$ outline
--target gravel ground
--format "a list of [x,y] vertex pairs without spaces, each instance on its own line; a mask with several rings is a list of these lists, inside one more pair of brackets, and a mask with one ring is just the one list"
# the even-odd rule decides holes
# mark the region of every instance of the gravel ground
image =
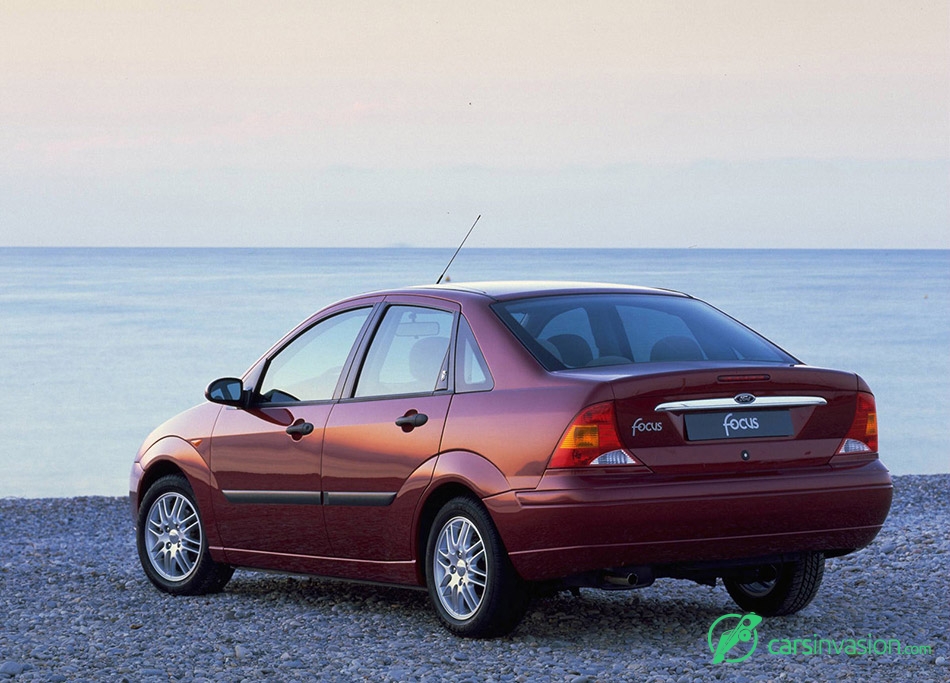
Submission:
[[[578,598],[567,593],[534,602],[524,621],[511,636],[490,641],[461,640],[442,630],[424,592],[239,571],[220,595],[189,598],[162,595],[147,582],[138,562],[125,498],[0,499],[0,680],[29,681],[117,680],[236,681],[284,680],[479,681],[764,681],[769,680],[950,681],[950,594],[948,582],[950,475],[895,477],[895,503],[883,531],[870,547],[848,557],[828,560],[822,589],[811,605],[796,616],[765,620],[758,628],[759,647],[747,661],[714,665],[706,643],[707,629],[717,617],[737,610],[721,585],[714,588],[662,579],[648,589],[618,593],[583,589]],[[930,654],[778,656],[768,654],[766,643],[773,638],[814,638],[834,639],[873,637],[932,647]]]

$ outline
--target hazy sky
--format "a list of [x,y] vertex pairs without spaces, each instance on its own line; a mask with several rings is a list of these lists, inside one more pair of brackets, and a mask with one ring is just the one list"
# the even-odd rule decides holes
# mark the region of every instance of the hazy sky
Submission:
[[701,2],[439,2],[66,2],[0,1],[0,245],[449,246],[458,241],[478,213],[484,215],[472,246],[763,247],[950,247],[950,1],[732,0]]

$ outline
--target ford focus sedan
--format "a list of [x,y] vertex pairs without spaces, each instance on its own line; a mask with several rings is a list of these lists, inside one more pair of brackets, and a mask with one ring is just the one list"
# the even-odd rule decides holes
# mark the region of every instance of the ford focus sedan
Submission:
[[205,402],[171,419],[148,437],[133,462],[130,495],[140,561],[152,584],[173,595],[221,591],[237,568],[256,568],[426,588],[441,622],[455,634],[476,637],[502,635],[518,625],[533,594],[566,588],[632,589],[665,576],[724,586],[741,609],[767,616],[788,615],[804,608],[819,590],[825,559],[853,552],[871,543],[889,513],[891,478],[879,459],[875,400],[868,385],[856,374],[807,366],[750,329],[701,300],[671,291],[626,286],[570,283],[504,282],[425,286],[360,295],[332,305],[301,323],[240,377],[218,379],[209,385]]

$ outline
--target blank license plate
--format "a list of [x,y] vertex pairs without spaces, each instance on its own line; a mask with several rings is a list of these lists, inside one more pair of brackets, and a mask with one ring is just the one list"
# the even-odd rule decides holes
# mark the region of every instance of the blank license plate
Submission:
[[685,415],[686,434],[689,441],[728,439],[737,439],[791,436],[793,432],[791,417],[789,410],[771,411],[745,411],[740,410],[729,412],[703,413],[691,413]]

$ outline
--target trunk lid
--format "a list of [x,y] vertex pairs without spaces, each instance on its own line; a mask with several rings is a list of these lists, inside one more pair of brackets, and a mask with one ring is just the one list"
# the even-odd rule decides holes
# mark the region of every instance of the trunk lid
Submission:
[[831,460],[853,422],[858,391],[863,384],[855,374],[806,366],[765,366],[721,365],[701,367],[660,363],[633,374],[612,379],[620,438],[636,458],[655,472],[719,473],[825,465]]

